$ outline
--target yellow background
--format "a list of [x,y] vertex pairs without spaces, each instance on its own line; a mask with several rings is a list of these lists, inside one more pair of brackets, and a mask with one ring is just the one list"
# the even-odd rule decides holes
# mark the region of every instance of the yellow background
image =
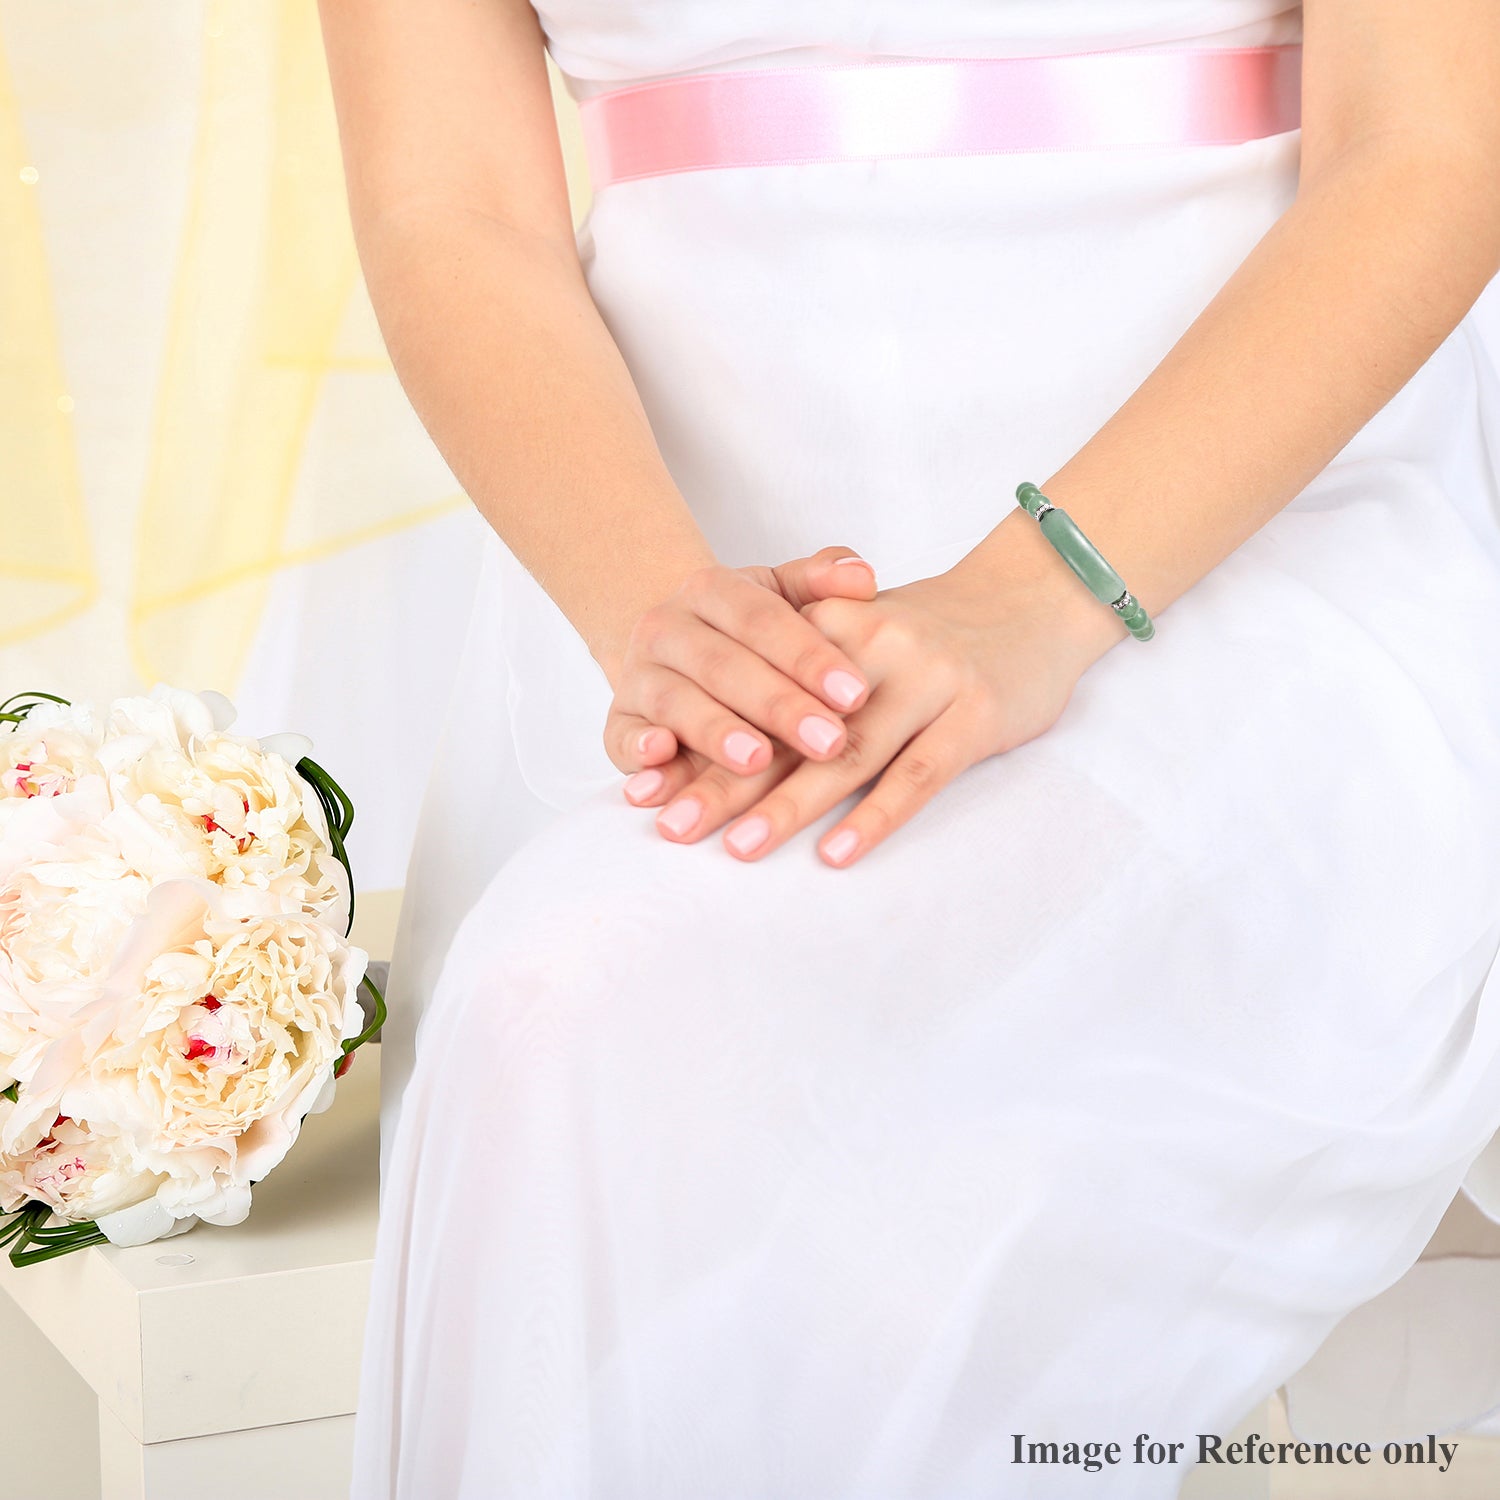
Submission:
[[[399,391],[363,290],[348,221],[316,7],[311,0],[6,0],[0,7],[0,694],[38,686],[83,699],[137,691],[157,681],[222,691],[241,703],[245,731],[306,730],[334,770],[363,783],[390,832],[365,854],[375,885],[397,885],[426,765],[406,764],[399,782],[379,782],[372,705],[396,699],[440,716],[462,627],[477,520]],[[571,105],[558,88],[578,212],[587,197]],[[383,635],[378,608],[401,617],[404,670]]]

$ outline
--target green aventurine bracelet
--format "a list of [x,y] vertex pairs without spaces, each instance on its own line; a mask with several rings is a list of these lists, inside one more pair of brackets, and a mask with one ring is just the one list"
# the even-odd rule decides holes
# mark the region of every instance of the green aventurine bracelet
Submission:
[[1156,628],[1144,608],[1129,592],[1119,575],[1065,511],[1057,507],[1032,483],[1022,482],[1015,493],[1021,506],[1038,521],[1042,533],[1073,571],[1100,601],[1110,605],[1125,623],[1133,636],[1142,641],[1151,640]]

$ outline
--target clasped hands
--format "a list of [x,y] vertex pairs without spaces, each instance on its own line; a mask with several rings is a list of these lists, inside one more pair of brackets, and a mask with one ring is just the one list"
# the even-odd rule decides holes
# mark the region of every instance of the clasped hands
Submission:
[[764,857],[874,778],[875,785],[818,840],[818,853],[830,866],[847,867],[883,841],[971,764],[1037,737],[1058,719],[1086,667],[1127,632],[1056,560],[1046,562],[1024,544],[1013,567],[971,554],[945,573],[881,591],[869,564],[845,547],[830,547],[777,567],[701,567],[637,620],[624,647],[603,739],[610,760],[628,775],[623,793],[634,806],[659,809],[656,828],[670,841],[691,844],[722,828],[724,849],[745,862]]

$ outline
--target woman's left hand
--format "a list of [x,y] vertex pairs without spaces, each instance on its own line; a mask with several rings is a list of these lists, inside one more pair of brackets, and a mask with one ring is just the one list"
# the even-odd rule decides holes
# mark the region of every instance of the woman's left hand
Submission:
[[948,572],[878,593],[872,600],[819,599],[801,611],[855,662],[872,686],[867,703],[847,717],[845,750],[833,759],[815,763],[778,744],[771,764],[757,775],[733,775],[711,765],[675,793],[658,816],[658,830],[675,842],[694,843],[727,823],[723,846],[741,860],[761,859],[876,776],[876,784],[817,844],[828,864],[845,867],[883,841],[969,765],[1038,737],[1059,718],[1084,670],[1128,632],[1118,618],[1060,566],[1003,577],[972,563],[973,554]]

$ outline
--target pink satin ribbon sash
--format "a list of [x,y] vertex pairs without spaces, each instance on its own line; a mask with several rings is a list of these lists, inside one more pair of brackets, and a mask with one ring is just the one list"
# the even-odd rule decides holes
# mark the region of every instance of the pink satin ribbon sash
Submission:
[[1105,52],[970,60],[906,61],[697,74],[603,93],[581,101],[580,111],[593,188],[658,175],[713,168],[1103,148],[1230,144],[1299,128],[1301,45]]

